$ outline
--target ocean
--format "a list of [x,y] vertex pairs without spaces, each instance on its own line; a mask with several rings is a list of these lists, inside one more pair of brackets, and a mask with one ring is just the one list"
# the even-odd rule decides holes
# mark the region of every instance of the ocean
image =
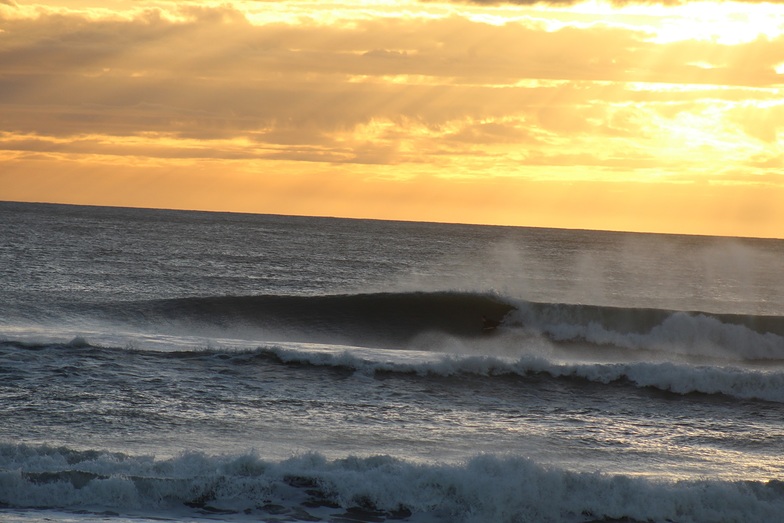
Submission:
[[[0,520],[6,522],[396,522],[780,522],[784,506],[784,240],[771,240],[34,204],[0,202]],[[482,316],[501,324],[486,329]]]

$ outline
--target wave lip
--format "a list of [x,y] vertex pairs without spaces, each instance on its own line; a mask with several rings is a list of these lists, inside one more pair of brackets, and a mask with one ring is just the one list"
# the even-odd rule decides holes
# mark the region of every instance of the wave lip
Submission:
[[460,465],[411,463],[388,456],[353,457],[331,460],[313,452],[278,462],[265,461],[254,454],[215,457],[191,452],[167,459],[40,446],[0,445],[0,503],[13,508],[44,508],[75,511],[108,510],[130,514],[180,514],[188,510],[196,514],[249,516],[255,520],[272,514],[293,515],[313,521],[326,521],[360,513],[380,521],[404,518],[426,522],[524,521],[577,522],[616,520],[665,522],[736,521],[756,522],[775,521],[784,510],[784,485],[777,481],[734,482],[715,480],[670,481],[577,472],[542,466],[526,458],[479,455]]

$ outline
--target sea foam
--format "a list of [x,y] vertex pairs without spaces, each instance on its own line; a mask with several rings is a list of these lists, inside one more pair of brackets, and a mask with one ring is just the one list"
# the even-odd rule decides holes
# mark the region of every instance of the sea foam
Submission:
[[726,365],[692,364],[685,362],[580,362],[554,361],[546,357],[525,355],[517,358],[483,355],[438,354],[418,351],[393,351],[327,346],[286,345],[261,348],[261,352],[271,354],[284,363],[304,363],[320,366],[345,367],[361,373],[392,372],[444,376],[467,374],[486,376],[516,375],[522,377],[538,374],[559,378],[576,378],[598,383],[627,382],[639,387],[648,387],[680,394],[696,393],[719,394],[738,399],[753,399],[784,403],[784,372],[779,368],[754,368]]
[[313,452],[277,462],[266,461],[256,454],[217,456],[189,453],[166,459],[41,446],[1,445],[0,450],[0,503],[16,508],[54,508],[60,510],[109,510],[124,514],[159,515],[190,509],[196,514],[220,514],[223,519],[263,518],[274,510],[278,514],[306,514],[313,518],[334,518],[351,510],[373,514],[377,522],[393,518],[417,522],[580,522],[618,520],[666,522],[752,522],[774,521],[784,510],[784,488],[780,482],[670,481],[595,473],[579,473],[540,465],[526,458],[482,455],[456,465],[414,463],[386,456],[355,457],[331,460]]

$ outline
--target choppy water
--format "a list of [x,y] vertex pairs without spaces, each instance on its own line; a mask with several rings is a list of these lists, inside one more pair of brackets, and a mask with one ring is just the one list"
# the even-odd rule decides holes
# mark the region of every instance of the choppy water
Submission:
[[[0,203],[0,520],[116,521],[173,520],[491,522],[566,521],[774,521],[784,511],[784,318],[783,241],[718,238]],[[486,333],[482,328],[481,316],[504,320],[499,328]]]

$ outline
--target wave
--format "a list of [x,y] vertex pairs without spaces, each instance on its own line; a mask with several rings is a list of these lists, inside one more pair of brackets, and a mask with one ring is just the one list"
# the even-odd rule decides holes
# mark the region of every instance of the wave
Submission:
[[423,333],[436,331],[459,337],[474,337],[482,334],[482,315],[501,318],[514,309],[513,305],[494,295],[451,292],[431,293],[382,293],[305,296],[283,295],[239,296],[188,298],[116,304],[110,310],[113,317],[136,323],[184,323],[193,329],[217,328],[237,331],[252,330],[257,334],[299,341],[312,341],[392,347],[400,347]]
[[263,460],[255,453],[221,456],[187,453],[167,459],[61,447],[0,444],[0,505],[9,508],[108,511],[132,515],[154,514],[160,518],[172,513],[258,519],[266,517],[280,517],[311,521],[361,520],[366,521],[406,520],[424,522],[563,522],[640,521],[661,522],[742,521],[750,523],[777,520],[784,509],[784,483],[779,481],[665,480],[575,472],[541,465],[521,457],[479,455],[461,464],[414,463],[387,456],[353,457],[331,460],[313,452],[277,462]]
[[[279,364],[337,368],[365,375],[392,373],[451,378],[466,375],[489,377],[517,376],[524,379],[534,376],[542,376],[562,380],[577,380],[606,385],[615,384],[654,389],[681,395],[693,394],[719,395],[740,400],[755,400],[784,403],[784,367],[779,364],[730,364],[721,361],[705,362],[673,361],[587,361],[559,357],[551,352],[534,350],[530,353],[514,356],[436,352],[417,350],[396,350],[327,344],[279,342],[249,345],[245,344],[218,343],[218,349],[213,345],[194,346],[192,341],[180,340],[178,348],[148,350],[128,344],[121,348],[95,344],[81,336],[65,343],[45,343],[6,341],[0,343],[3,354],[10,350],[42,352],[48,349],[55,350],[59,358],[71,358],[76,361],[86,358],[113,361],[118,351],[136,353],[149,360],[149,364],[164,364],[165,360],[209,361],[214,365],[231,365],[266,364],[270,361]],[[7,372],[18,365],[9,365]]]
[[784,360],[784,317],[722,314],[693,311],[677,311],[570,304],[535,303],[491,294],[459,292],[412,292],[306,296],[275,295],[187,298],[115,304],[102,310],[114,319],[145,325],[182,326],[193,332],[229,331],[255,339],[332,343],[389,348],[425,348],[418,341],[432,332],[470,340],[483,335],[482,315],[502,321],[500,332],[520,330],[542,334],[554,342],[583,342],[598,346],[740,360]]
[[[75,363],[84,358],[115,361],[117,352],[135,353],[144,358],[152,365],[165,365],[166,360],[186,360],[204,362],[219,366],[266,364],[305,365],[340,369],[366,376],[389,373],[448,378],[467,375],[491,378],[510,376],[526,379],[537,375],[559,380],[576,380],[605,385],[615,384],[646,388],[682,395],[692,394],[719,395],[740,400],[754,400],[784,403],[784,367],[778,361],[774,364],[729,364],[724,361],[693,362],[685,361],[590,361],[560,357],[552,351],[531,348],[531,352],[516,356],[370,348],[319,343],[281,342],[257,344],[235,343],[231,340],[217,340],[218,345],[193,346],[195,339],[178,341],[176,347],[167,342],[165,349],[147,349],[128,344],[123,347],[112,347],[95,343],[80,336],[65,343],[45,343],[14,341],[0,341],[0,355],[15,349],[35,353],[54,350],[62,361],[70,357]],[[27,361],[14,356],[7,361]],[[14,363],[7,371],[20,365]]]
[[259,354],[273,357],[282,362],[346,368],[353,371],[367,374],[382,373],[406,373],[447,377],[463,374],[486,376],[521,376],[543,375],[558,379],[579,379],[599,384],[628,383],[638,387],[651,388],[682,395],[695,393],[724,396],[744,400],[757,400],[784,403],[784,372],[780,369],[761,369],[668,362],[587,363],[579,362],[559,362],[536,356],[524,356],[517,359],[491,356],[435,355],[423,353],[398,353],[382,355],[378,353],[325,347],[269,347],[259,350]]
[[696,311],[678,311],[638,308],[623,308],[585,305],[522,303],[512,315],[509,323],[513,325],[530,325],[558,341],[582,340],[599,345],[610,345],[626,349],[647,350],[685,355],[705,356],[744,360],[784,360],[784,317],[746,315],[718,314]]

